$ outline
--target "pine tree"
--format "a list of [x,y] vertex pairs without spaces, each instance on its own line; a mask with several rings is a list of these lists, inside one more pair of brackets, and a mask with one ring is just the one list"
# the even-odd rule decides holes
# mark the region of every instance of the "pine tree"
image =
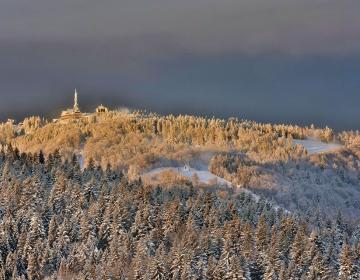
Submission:
[[184,249],[180,247],[181,248],[179,248],[175,250],[174,248],[174,252],[172,262],[170,268],[170,275],[171,279],[178,280],[182,279],[181,278],[181,276],[184,271],[184,265],[185,255],[183,251]]
[[10,252],[7,256],[6,258],[5,267],[5,272],[6,278],[10,278],[13,273],[13,271],[16,266],[16,257],[17,257],[15,253]]
[[360,243],[354,243],[356,244],[353,252],[353,257],[354,261],[353,266],[355,279],[360,279]]
[[325,264],[321,254],[319,251],[317,251],[309,267],[307,274],[307,279],[312,280],[322,279],[323,280],[329,280],[333,279],[331,273],[329,269]]
[[256,253],[257,258],[256,256],[254,267],[254,272],[253,270],[252,276],[256,279],[261,279],[263,276],[265,270],[266,262],[266,255],[267,247],[269,242],[268,237],[268,232],[267,227],[264,216],[261,216],[258,222],[255,235]]
[[150,279],[153,280],[165,280],[169,279],[169,273],[167,268],[163,261],[158,258],[154,258],[150,268]]
[[27,238],[25,248],[26,255],[30,254],[31,253],[35,250],[37,249],[36,244],[40,243],[40,245],[43,241],[45,237],[44,229],[42,223],[42,222],[39,217],[35,214],[33,214],[31,219],[29,233],[28,231]]
[[272,227],[270,245],[268,246],[268,250],[266,256],[266,265],[264,279],[277,279],[281,266],[282,263],[281,263],[279,255],[280,254],[279,247],[278,234],[277,230],[275,226]]
[[267,248],[268,240],[268,232],[266,223],[265,218],[264,216],[261,216],[258,222],[255,235],[256,237],[256,247],[258,251],[262,253],[262,254],[266,252]]
[[306,245],[305,240],[305,235],[304,231],[300,230],[296,233],[296,234],[290,250],[290,266],[289,264],[290,275],[291,279],[297,279],[301,277],[305,272],[305,262],[304,249]]
[[247,280],[251,279],[248,272],[243,268],[241,263],[239,257],[232,255],[229,260],[229,266],[228,266],[224,276],[224,279],[229,280]]
[[38,157],[38,162],[41,164],[45,164],[45,158],[44,154],[42,150],[40,150]]
[[340,259],[339,280],[354,280],[357,278],[354,278],[356,272],[354,268],[352,255],[350,246],[347,244],[345,244],[342,250],[341,256]]
[[28,262],[28,274],[29,280],[36,280],[43,279],[42,269],[41,268],[40,257],[39,248],[35,248],[29,253]]
[[278,280],[279,278],[277,274],[277,272],[276,272],[274,267],[270,265],[267,265],[266,270],[264,276],[264,280]]
[[110,230],[111,230],[110,226],[112,222],[112,217],[111,219],[110,214],[108,214],[104,219],[100,226],[99,233],[99,241],[98,248],[101,249],[105,250],[110,240]]
[[242,245],[242,252],[247,262],[249,262],[253,261],[254,245],[254,234],[252,226],[249,224],[245,224],[245,225],[242,231],[241,241]]

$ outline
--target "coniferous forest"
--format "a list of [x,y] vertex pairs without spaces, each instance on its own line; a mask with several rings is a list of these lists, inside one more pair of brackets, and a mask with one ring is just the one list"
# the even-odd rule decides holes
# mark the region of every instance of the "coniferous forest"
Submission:
[[117,0],[27,0],[0,0],[0,280],[360,280],[360,78],[360,0]]
[[7,152],[2,152],[0,159],[1,184],[0,215],[0,279],[348,279],[360,279],[360,236],[350,231],[340,215],[334,220],[329,220],[317,225],[310,224],[306,221],[273,207],[263,199],[256,201],[250,196],[229,188],[195,188],[192,184],[168,187],[157,186],[153,187],[145,186],[140,179],[129,181],[124,174],[112,170],[109,165],[105,170],[91,163],[82,171],[75,155],[71,161],[64,161],[57,151],[45,158],[42,152],[28,155],[10,147]]
[[[360,279],[359,173],[360,161],[359,132],[334,133],[331,129],[280,125],[260,124],[249,121],[209,119],[190,116],[162,116],[132,112],[117,112],[113,111],[89,120],[69,122],[65,124],[51,123],[36,117],[26,119],[20,124],[0,124],[1,153],[0,159],[0,279],[219,279],[275,280],[279,279]],[[317,138],[324,143],[337,142],[340,148],[326,153],[310,154],[303,146],[294,144],[295,139]],[[205,166],[207,174],[215,174],[229,183],[224,185],[217,180],[204,181],[196,173],[190,178],[165,169],[167,165],[180,172],[184,163],[200,170]],[[151,171],[158,168],[163,171],[153,177]]]

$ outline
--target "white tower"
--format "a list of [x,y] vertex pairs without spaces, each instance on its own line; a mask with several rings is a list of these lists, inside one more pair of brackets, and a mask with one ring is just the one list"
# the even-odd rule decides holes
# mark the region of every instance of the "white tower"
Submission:
[[74,105],[73,109],[74,113],[80,112],[80,110],[78,104],[78,94],[76,89],[75,88],[74,99]]

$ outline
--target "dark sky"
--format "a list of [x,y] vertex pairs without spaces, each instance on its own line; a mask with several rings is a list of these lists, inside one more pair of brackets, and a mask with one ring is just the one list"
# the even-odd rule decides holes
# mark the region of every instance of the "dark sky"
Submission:
[[71,106],[73,90],[78,87],[80,106],[85,110],[93,109],[96,104],[103,103],[113,108],[126,106],[164,113],[192,113],[211,116],[227,117],[231,116],[268,122],[327,125],[340,129],[360,129],[360,16],[360,1],[354,0],[157,0],[63,0],[59,1],[39,0],[0,0],[0,121],[11,117],[20,120],[25,116],[35,114],[55,117],[64,107]]

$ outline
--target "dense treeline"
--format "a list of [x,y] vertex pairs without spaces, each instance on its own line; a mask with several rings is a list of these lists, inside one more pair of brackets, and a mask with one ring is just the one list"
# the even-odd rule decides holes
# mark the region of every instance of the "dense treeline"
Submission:
[[346,148],[334,153],[313,154],[307,157],[292,157],[288,156],[288,160],[261,163],[250,158],[248,154],[238,153],[223,153],[217,154],[210,160],[209,169],[212,173],[233,183],[234,185],[248,189],[286,209],[294,213],[299,213],[313,223],[328,217],[336,217],[338,210],[342,211],[347,222],[355,227],[360,224],[360,159],[355,150]]
[[0,279],[244,279],[359,279],[360,251],[360,232],[350,229],[339,214],[335,220],[324,220],[317,225],[312,225],[299,218],[275,209],[264,200],[254,201],[251,197],[232,189],[219,187],[200,188],[191,184],[167,186],[145,186],[140,180],[130,181],[121,173],[113,171],[109,166],[104,170],[90,161],[87,167],[82,171],[75,155],[70,161],[64,161],[57,151],[45,158],[43,154],[20,154],[17,149],[10,148],[0,156]]
[[[335,135],[330,128],[318,129],[314,127],[262,124],[249,121],[233,119],[224,120],[191,116],[162,116],[140,112],[127,112],[113,111],[83,120],[70,122],[66,124],[51,123],[38,117],[27,118],[20,125],[15,125],[11,122],[0,126],[0,144],[11,143],[23,152],[37,153],[42,149],[46,156],[58,149],[61,156],[71,162],[72,154],[76,154],[82,167],[92,161],[104,169],[110,163],[113,169],[124,171],[131,180],[157,167],[180,167],[186,164],[196,169],[206,169],[238,186],[247,188],[286,209],[294,213],[306,214],[311,222],[329,215],[333,218],[340,208],[349,223],[358,224],[360,215],[360,140],[359,132],[345,132]],[[345,145],[343,149],[335,153],[323,154],[309,156],[301,145],[294,146],[292,138],[301,138],[314,137],[329,141],[336,139]],[[187,178],[181,178],[176,174],[166,174],[160,183],[164,186],[175,179],[182,181]]]
[[287,149],[286,153],[293,153],[286,142],[278,140],[283,138],[292,139],[290,138],[302,139],[308,137],[317,137],[325,141],[332,141],[335,136],[333,131],[329,128],[319,129],[313,127],[302,127],[290,125],[278,125],[264,124],[231,118],[227,120],[189,116],[162,116],[140,112],[123,112],[114,111],[101,115],[95,115],[91,118],[86,120],[70,122],[66,124],[51,123],[38,117],[27,118],[21,124],[17,125],[10,123],[0,125],[0,144],[11,143],[22,151],[34,153],[43,150],[45,154],[53,153],[58,148],[62,156],[70,160],[73,153],[82,153],[87,163],[91,158],[98,164],[104,167],[109,163],[115,168],[127,168],[132,165],[136,165],[141,169],[156,165],[160,165],[165,161],[179,160],[185,162],[201,149],[209,149],[217,151],[229,151],[234,150],[251,153],[261,160],[274,160],[283,159],[283,155],[278,155],[273,151],[281,149]]

